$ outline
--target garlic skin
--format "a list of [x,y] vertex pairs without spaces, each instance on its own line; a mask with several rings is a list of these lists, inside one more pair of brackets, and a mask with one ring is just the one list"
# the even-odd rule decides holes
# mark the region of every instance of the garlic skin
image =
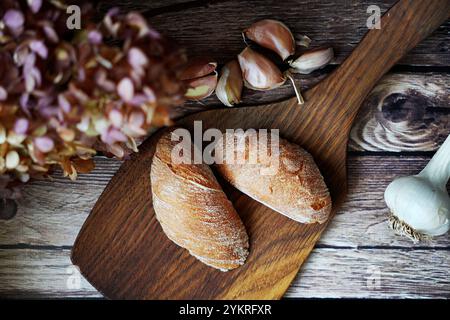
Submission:
[[214,91],[216,87],[218,78],[217,72],[214,72],[214,74],[190,80],[185,80],[186,84],[187,84],[188,88],[187,92],[185,93],[185,97],[190,100],[200,100],[209,97]]
[[334,58],[334,52],[332,48],[320,48],[312,50],[306,52],[296,59],[289,61],[289,65],[293,68],[290,71],[294,73],[308,74],[318,69],[322,68],[331,62]]
[[243,87],[243,83],[242,74],[239,64],[237,60],[232,60],[225,65],[222,69],[220,77],[216,87],[216,95],[221,102],[226,106],[231,107],[241,101],[241,96]]
[[244,81],[244,85],[250,89],[262,91],[274,89],[284,84],[286,80],[286,78],[274,63],[264,56],[251,49],[250,47],[246,47],[238,56],[238,59]]
[[279,21],[270,19],[265,19],[254,23],[248,28],[243,31],[244,36],[261,46],[271,50],[275,52],[284,60],[295,53],[295,40],[290,30],[286,25]]
[[216,70],[217,66],[217,62],[213,61],[209,58],[205,57],[198,57],[190,60],[186,65],[182,71],[179,77],[182,80],[189,80],[202,77],[208,75],[212,73]]
[[308,48],[309,47],[312,40],[306,35],[301,35],[296,42],[296,45],[301,46]]
[[419,241],[430,236],[438,236],[446,233],[450,228],[450,198],[446,189],[446,185],[450,177],[450,135],[444,143],[424,169],[417,175],[395,179],[387,188],[384,195],[385,201],[390,210],[393,215],[390,222],[393,229],[401,234],[406,236],[415,241]]

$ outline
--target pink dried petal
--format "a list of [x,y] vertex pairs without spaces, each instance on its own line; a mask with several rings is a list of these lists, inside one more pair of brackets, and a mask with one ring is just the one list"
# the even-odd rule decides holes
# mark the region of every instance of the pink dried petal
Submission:
[[41,73],[38,68],[34,67],[30,70],[30,74],[34,79],[37,86],[40,86],[42,82],[42,78]]
[[54,96],[49,93],[47,94],[43,93],[45,94],[39,96],[39,98],[37,102],[37,107],[40,108],[50,107],[50,106],[54,100]]
[[24,23],[24,18],[23,14],[19,11],[14,9],[9,9],[5,14],[3,18],[3,20],[6,26],[13,30],[16,30],[22,27]]
[[47,38],[51,41],[55,43],[59,41],[59,38],[56,32],[53,27],[49,24],[45,24],[43,27],[44,32]]
[[17,119],[14,125],[14,131],[18,134],[25,134],[28,129],[29,125],[29,121],[27,119],[23,118],[18,118],[20,119]]
[[45,118],[47,118],[47,119],[58,115],[58,111],[60,110],[52,106],[44,106],[46,107],[42,107],[39,109],[39,113]]
[[90,118],[87,116],[83,116],[81,120],[76,126],[80,131],[84,132],[88,131],[90,124]]
[[1,85],[0,87],[0,101],[5,101],[8,97],[8,93],[5,88],[4,89]]
[[129,63],[133,68],[140,69],[148,63],[148,59],[146,55],[143,53],[141,49],[134,47],[129,50],[128,55],[128,61]]
[[149,103],[152,103],[156,102],[156,96],[153,90],[147,86],[143,88],[143,91],[147,97]]
[[149,26],[147,32],[148,30],[148,36],[152,38],[153,39],[159,39],[161,38],[161,34],[156,30],[153,28]]
[[78,71],[78,80],[81,81],[85,81],[86,77],[85,70],[83,68],[79,68]]
[[120,23],[118,22],[113,22],[113,17],[117,15],[120,11],[118,7],[113,7],[107,12],[103,20],[103,23],[106,28],[110,34],[116,36],[118,31],[120,27]]
[[41,58],[46,59],[48,55],[48,50],[43,41],[39,40],[32,40],[29,44],[30,49],[34,52],[36,52]]
[[120,131],[116,129],[111,129],[109,130],[108,130],[103,134],[101,136],[102,141],[109,145],[112,145],[117,142],[123,142],[127,141],[127,137]]
[[36,59],[36,55],[34,53],[30,53],[26,52],[26,55],[24,60],[23,63],[24,72],[26,72],[35,66]]
[[132,112],[128,120],[128,126],[125,126],[124,130],[126,134],[132,137],[138,137],[142,136],[146,134],[146,129],[145,131],[142,127],[145,121],[145,117],[143,113],[141,112]]
[[37,149],[42,152],[45,153],[49,152],[54,148],[54,144],[53,140],[46,136],[41,136],[43,137],[38,137],[34,139],[34,143]]
[[28,108],[29,94],[27,93],[23,93],[20,97],[19,101],[20,105],[21,106],[23,110],[28,110]]
[[138,69],[132,69],[129,76],[134,84],[136,84],[137,87],[140,87],[142,84],[142,77],[144,74],[144,69],[140,68]]
[[95,30],[91,30],[93,31],[89,31],[88,35],[88,39],[90,43],[98,45],[99,44],[102,42],[102,35],[99,31]]
[[28,93],[33,91],[36,85],[34,77],[30,74],[32,73],[27,73],[29,74],[25,75],[25,86],[26,90]]
[[109,114],[109,118],[114,127],[118,127],[118,128],[122,126],[123,122],[123,117],[121,112],[115,109],[113,109]]
[[29,50],[27,46],[19,46],[15,49],[13,57],[14,59],[14,60],[18,66],[20,66],[24,65],[27,58],[29,54]]
[[58,103],[60,107],[65,113],[69,113],[71,110],[71,106],[69,102],[63,94],[59,94],[58,97]]
[[145,103],[148,102],[148,99],[146,95],[142,94],[137,94],[132,98],[134,99],[130,100],[130,104],[134,105],[135,106],[140,106]]
[[42,0],[27,0],[28,5],[33,13],[37,13],[40,9],[42,5]]
[[101,88],[105,90],[105,91],[112,92],[115,90],[115,83],[107,79],[107,75],[105,71],[102,69],[100,69],[100,70],[96,72],[95,77],[96,84]]
[[138,128],[142,128],[140,127],[144,124],[145,118],[144,114],[140,112],[132,112],[129,118],[129,121],[128,121],[131,127]]
[[114,139],[114,140],[119,142],[123,142],[127,141],[127,137],[121,132],[119,130],[113,129],[109,131],[109,134],[110,138]]
[[123,78],[119,83],[117,87],[117,91],[122,100],[126,102],[130,101],[133,98],[134,94],[134,87],[132,81],[128,78]]
[[[138,29],[138,38],[139,38],[146,35],[150,32],[147,22],[139,13],[135,12],[131,12],[127,14],[126,18],[128,25],[129,25]],[[155,30],[151,30],[152,32],[152,36],[159,36],[159,32],[155,34]]]
[[89,99],[89,96],[84,92],[80,89],[75,86],[73,83],[69,84],[69,90],[72,95],[79,101],[82,103],[86,103]]
[[119,158],[121,158],[125,155],[125,151],[124,150],[121,146],[117,144],[112,144],[114,145],[107,145],[107,151],[111,152],[114,155]]

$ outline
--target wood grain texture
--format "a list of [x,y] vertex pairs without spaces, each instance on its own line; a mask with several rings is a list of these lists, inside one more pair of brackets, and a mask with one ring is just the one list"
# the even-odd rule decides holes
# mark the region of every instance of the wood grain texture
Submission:
[[53,249],[55,250],[43,249],[39,250],[33,249],[0,249],[0,297],[29,298],[72,297],[102,297],[80,274],[70,261],[70,250],[66,249]]
[[434,150],[443,142],[450,132],[450,77],[435,78],[431,75],[424,74],[419,77],[413,74],[402,74],[392,75],[381,80],[368,97],[360,111],[351,132],[351,138],[348,145],[352,150],[379,151],[399,151]]
[[[324,225],[303,225],[292,222],[245,196],[232,197],[235,206],[247,228],[250,239],[251,252],[245,265],[225,274],[209,269],[167,240],[156,221],[148,194],[150,189],[148,175],[157,136],[149,139],[140,147],[140,153],[125,162],[100,197],[77,238],[72,253],[72,260],[95,287],[109,298],[180,299],[253,299],[257,298],[276,299],[282,296],[324,229]],[[313,155],[329,187],[336,210],[343,200],[346,192],[346,161],[347,141],[352,123],[363,100],[383,74],[420,41],[447,19],[450,12],[450,0],[427,2],[401,0],[382,19],[383,30],[371,30],[342,65],[323,81],[305,94],[307,103],[299,108],[294,99],[275,104],[259,107],[256,115],[253,108],[226,109],[202,112],[182,119],[178,123],[191,129],[195,120],[203,120],[203,128],[280,128],[281,135],[301,145]],[[265,279],[264,284],[258,283],[257,279]]]
[[[368,249],[316,248],[311,254],[301,273],[296,277],[286,293],[286,298],[450,298],[450,256],[448,250]],[[10,297],[19,298],[102,298],[101,294],[92,287],[84,278],[80,278],[78,288],[78,279],[76,271],[70,261],[70,250],[64,249],[49,250],[19,249],[0,250],[0,298]],[[429,265],[439,265],[439,268],[430,268]]]
[[[287,292],[285,297],[347,298],[450,298],[450,272],[448,268],[450,261],[449,251],[435,250],[387,250],[373,249],[363,250],[353,249],[343,250],[330,248],[326,249],[315,249]],[[439,268],[430,268],[429,265],[439,265]]]
[[[240,33],[252,22],[266,18],[278,19],[288,25],[297,37],[304,34],[308,35],[313,41],[313,46],[330,44],[334,47],[336,54],[336,62],[340,63],[346,58],[367,31],[366,22],[370,15],[366,12],[369,5],[378,5],[383,13],[394,4],[396,0],[330,1],[292,0],[281,1],[273,0],[241,1],[237,0],[221,1],[186,1],[182,0],[168,1],[150,1],[132,0],[120,1],[105,1],[104,8],[117,5],[126,10],[131,9],[145,11],[149,21],[153,26],[169,35],[186,48],[190,55],[194,56],[207,54],[217,58],[221,63],[225,63],[241,51],[244,47]],[[400,63],[414,65],[450,65],[450,22],[447,22],[408,54]]]

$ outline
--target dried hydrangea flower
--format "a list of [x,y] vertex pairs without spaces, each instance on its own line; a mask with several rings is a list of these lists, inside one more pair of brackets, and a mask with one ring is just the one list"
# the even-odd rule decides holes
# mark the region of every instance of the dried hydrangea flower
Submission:
[[56,166],[61,167],[65,175],[75,179],[78,172],[89,172],[93,167],[92,157],[99,151],[122,158],[137,150],[137,146],[153,127],[169,124],[169,108],[181,104],[186,89],[179,76],[185,58],[183,53],[149,25],[143,17],[137,13],[121,14],[118,9],[111,9],[100,23],[92,21],[93,11],[89,1],[79,1],[82,17],[82,30],[66,30],[66,2],[55,0],[3,0],[0,4],[0,85],[0,197],[17,197],[17,186],[31,178],[45,176]]

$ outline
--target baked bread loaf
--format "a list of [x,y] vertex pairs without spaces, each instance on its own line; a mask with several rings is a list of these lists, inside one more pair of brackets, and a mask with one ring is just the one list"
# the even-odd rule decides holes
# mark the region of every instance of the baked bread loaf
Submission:
[[216,146],[216,166],[219,173],[235,187],[239,190],[276,211],[296,221],[303,223],[325,223],[331,211],[331,197],[321,174],[311,155],[299,146],[279,138],[279,148],[271,148],[276,146],[269,137],[265,138],[254,130],[240,131],[224,134]]
[[188,250],[190,254],[209,266],[225,271],[233,269],[243,264],[248,254],[248,236],[241,220],[231,203],[227,198],[208,165],[204,164],[177,164],[172,162],[171,154],[173,149],[179,142],[171,140],[172,131],[164,134],[158,142],[151,169],[151,184],[153,199],[153,204],[156,216],[167,236],[178,245]]

